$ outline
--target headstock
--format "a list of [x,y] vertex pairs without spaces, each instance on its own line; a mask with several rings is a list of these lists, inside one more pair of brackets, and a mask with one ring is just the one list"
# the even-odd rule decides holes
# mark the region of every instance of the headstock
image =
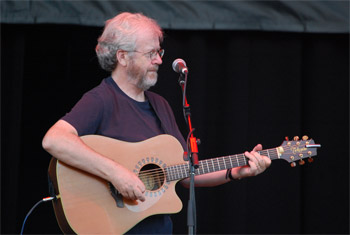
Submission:
[[305,164],[305,159],[307,158],[310,163],[314,161],[313,160],[312,157],[317,155],[317,148],[321,147],[321,145],[319,144],[315,144],[314,140],[310,139],[310,141],[307,136],[303,136],[301,141],[297,136],[293,138],[293,141],[290,141],[286,136],[286,139],[282,144],[281,146],[277,148],[278,154],[280,159],[283,159],[291,163],[291,166],[294,167],[296,166],[296,161],[299,161],[300,166]]

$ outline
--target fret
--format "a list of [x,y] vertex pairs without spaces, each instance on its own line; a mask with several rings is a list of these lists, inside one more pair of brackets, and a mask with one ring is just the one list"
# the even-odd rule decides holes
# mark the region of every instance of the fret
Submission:
[[183,165],[179,165],[179,167],[177,167],[177,171],[179,176],[179,178],[183,178]]
[[169,172],[169,168],[167,168],[169,167],[165,168],[166,176],[166,180],[167,182],[171,181]]
[[167,167],[168,171],[169,179],[170,181],[174,180],[172,170],[173,166],[169,166],[171,167]]
[[181,167],[178,165],[179,166],[175,166],[174,170],[175,174],[176,175],[174,175],[176,179],[179,179],[180,177],[179,168]]
[[203,163],[202,166],[202,171],[203,173],[202,174],[206,173],[205,172],[206,165],[205,167],[206,163],[205,161],[199,161]]
[[275,156],[276,156],[278,157],[273,159],[280,159],[280,156],[277,151],[277,148],[275,148],[273,149]]
[[176,179],[177,179],[177,169],[176,171],[177,167],[178,166],[174,166],[173,169],[173,178]]
[[246,166],[247,164],[247,160],[245,156],[243,156],[244,162]]
[[207,172],[208,166],[206,159],[204,162],[203,160],[203,169],[202,170],[203,174],[207,173],[208,171]]
[[184,178],[188,177],[189,175],[189,165],[188,164],[184,164],[182,165],[184,169],[185,177]]
[[232,156],[229,156],[231,167],[232,169],[234,166],[234,165],[232,161],[232,157],[234,156],[230,155]]
[[210,172],[208,162],[206,159],[205,163],[206,161],[208,172],[206,173]]
[[203,161],[201,161],[199,162],[201,170],[202,173],[200,174],[204,174],[205,170],[204,171],[205,167],[205,162]]
[[226,156],[224,159],[225,169],[226,169],[230,168],[227,161],[228,160]]
[[170,181],[174,180],[172,176],[173,176],[172,171],[173,166],[169,167],[167,167],[167,173],[168,181]]
[[201,160],[199,163],[199,166],[197,170],[198,170],[198,174],[197,172],[196,175],[201,175],[202,174],[201,171],[203,169]]
[[178,170],[180,178],[183,178],[183,173],[182,166],[181,164],[178,168]]
[[218,169],[221,170],[220,165],[219,158],[216,159],[218,164]]
[[232,157],[232,156],[231,154],[228,158],[230,161],[230,168],[233,168]]
[[189,173],[189,169],[188,171],[189,167],[188,164],[183,164],[183,166],[185,177],[188,177]]
[[174,180],[177,179],[176,174],[176,170],[177,166],[173,166],[173,173],[172,171],[173,175],[173,178]]
[[171,166],[169,170],[170,170],[169,175],[170,173],[170,179],[173,180],[174,180],[173,174],[174,176],[173,171],[174,166]]
[[233,167],[231,159],[231,155],[230,157],[229,155],[227,159],[229,160],[229,163],[230,167],[228,168],[232,168]]

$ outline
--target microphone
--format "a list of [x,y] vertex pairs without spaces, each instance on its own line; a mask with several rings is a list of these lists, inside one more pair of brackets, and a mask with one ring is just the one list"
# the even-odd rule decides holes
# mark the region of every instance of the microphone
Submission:
[[184,60],[179,58],[175,60],[172,65],[173,70],[178,73],[184,74],[184,75],[188,74],[188,69]]

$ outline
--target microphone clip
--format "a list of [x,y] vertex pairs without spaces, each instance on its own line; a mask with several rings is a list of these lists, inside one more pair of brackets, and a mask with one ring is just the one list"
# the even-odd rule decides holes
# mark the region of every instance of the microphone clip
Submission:
[[182,73],[181,72],[178,80],[179,85],[182,86],[185,84],[186,80],[186,78],[184,74]]

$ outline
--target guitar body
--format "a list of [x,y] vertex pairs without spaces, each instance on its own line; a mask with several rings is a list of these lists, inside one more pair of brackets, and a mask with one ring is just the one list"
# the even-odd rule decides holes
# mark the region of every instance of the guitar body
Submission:
[[[89,135],[81,137],[85,143],[97,152],[121,164],[139,176],[146,186],[145,202],[128,200],[120,196],[122,201],[118,201],[112,194],[113,189],[110,183],[100,178],[70,166],[53,158],[50,163],[49,170],[49,175],[54,187],[58,199],[53,202],[56,216],[61,229],[64,233],[91,234],[118,234],[125,233],[142,220],[152,215],[178,213],[182,208],[182,203],[176,194],[175,190],[175,186],[178,181],[167,181],[164,170],[166,166],[185,163],[183,159],[183,149],[181,145],[174,137],[167,135],[160,135],[138,143],[130,143],[121,141],[106,137],[94,135]],[[161,177],[154,178],[147,172],[155,172],[153,171],[161,172]]]

